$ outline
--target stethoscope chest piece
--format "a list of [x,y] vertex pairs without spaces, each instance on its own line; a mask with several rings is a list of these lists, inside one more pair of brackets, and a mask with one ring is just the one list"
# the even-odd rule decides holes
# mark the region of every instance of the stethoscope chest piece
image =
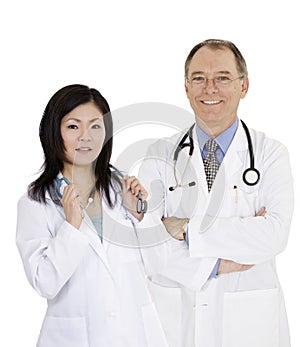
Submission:
[[254,186],[255,185],[259,182],[260,178],[260,173],[257,169],[253,167],[254,168],[249,167],[251,168],[246,169],[243,174],[243,179],[244,183],[250,186]]

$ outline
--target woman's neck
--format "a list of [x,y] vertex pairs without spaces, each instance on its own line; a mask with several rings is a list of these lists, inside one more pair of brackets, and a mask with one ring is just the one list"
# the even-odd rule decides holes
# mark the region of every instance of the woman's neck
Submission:
[[96,180],[95,175],[93,171],[92,166],[89,167],[85,166],[76,166],[72,164],[68,164],[66,163],[62,171],[63,176],[67,178],[70,182],[76,185],[83,195],[84,196],[89,195],[91,191],[95,186]]

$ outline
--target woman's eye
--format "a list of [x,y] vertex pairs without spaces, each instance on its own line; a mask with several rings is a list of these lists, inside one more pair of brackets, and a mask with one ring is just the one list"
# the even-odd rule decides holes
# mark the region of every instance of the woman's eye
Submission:
[[99,129],[102,127],[98,124],[94,124],[92,127],[92,129]]
[[78,126],[74,124],[72,124],[67,126],[69,127],[67,128],[72,129],[78,129]]

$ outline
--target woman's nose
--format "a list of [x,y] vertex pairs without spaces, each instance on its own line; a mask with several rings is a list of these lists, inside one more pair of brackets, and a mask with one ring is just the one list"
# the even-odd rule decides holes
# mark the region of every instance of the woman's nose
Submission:
[[79,141],[86,142],[92,141],[91,140],[90,132],[87,130],[86,130],[80,135],[79,140]]

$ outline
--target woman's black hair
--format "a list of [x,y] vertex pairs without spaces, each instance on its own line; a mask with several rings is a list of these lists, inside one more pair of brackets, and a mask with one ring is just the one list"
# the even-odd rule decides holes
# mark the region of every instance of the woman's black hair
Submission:
[[102,149],[93,166],[96,179],[96,189],[102,189],[109,205],[112,207],[114,203],[110,195],[110,187],[114,191],[116,200],[116,191],[111,179],[119,180],[111,170],[109,164],[112,152],[113,134],[113,127],[112,118],[109,106],[106,100],[98,90],[79,84],[74,84],[62,88],[53,95],[47,104],[40,123],[39,132],[40,139],[44,153],[44,162],[42,166],[40,176],[28,186],[28,195],[34,200],[41,202],[46,203],[46,191],[48,191],[52,200],[57,204],[60,204],[56,191],[53,187],[56,178],[58,174],[63,168],[63,162],[66,161],[64,143],[61,134],[61,121],[63,117],[78,106],[89,102],[93,102],[103,115],[103,119],[105,128],[105,138]]

